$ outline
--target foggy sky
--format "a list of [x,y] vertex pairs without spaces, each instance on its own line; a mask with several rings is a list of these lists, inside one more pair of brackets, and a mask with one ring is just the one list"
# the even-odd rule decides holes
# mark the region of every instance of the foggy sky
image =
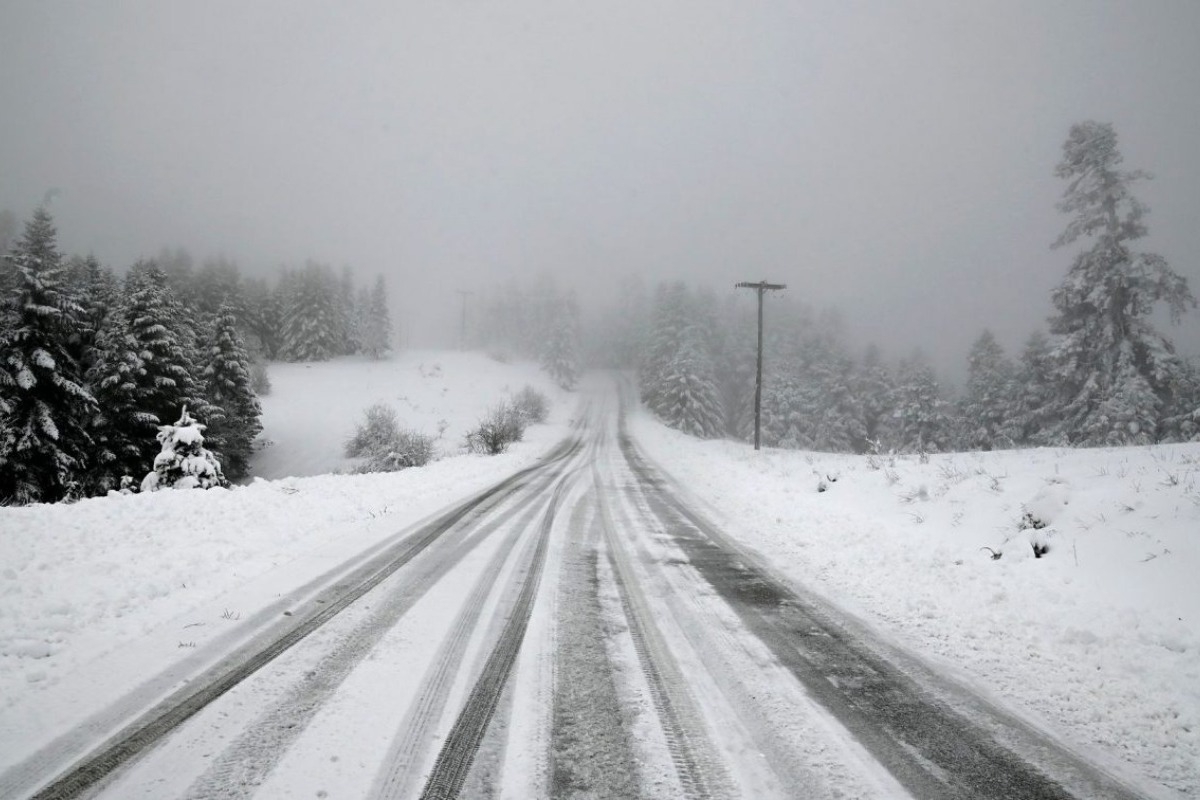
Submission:
[[[1049,292],[1063,277],[1077,248],[1048,249],[1068,219],[1054,209],[1064,187],[1052,174],[1070,124],[1090,118],[1115,124],[1127,169],[1146,168],[1157,176],[1135,190],[1151,207],[1144,248],[1161,254],[1200,291],[1200,3],[1081,0],[902,2],[704,0],[304,2],[11,2],[0,3],[0,205],[25,219],[50,187],[61,190],[52,205],[66,252],[92,252],[119,270],[165,245],[185,247],[198,259],[223,253],[251,274],[311,258],[354,267],[362,282],[386,273],[403,328],[420,344],[451,342],[458,311],[456,290],[547,271],[595,298],[622,273],[697,280],[732,293],[734,281],[771,279],[811,305],[841,307],[856,344],[876,341],[895,357],[921,345],[942,369],[960,369],[967,347],[986,325],[1013,352],[1050,312]],[[1200,353],[1200,314],[1172,334],[1187,353]]]

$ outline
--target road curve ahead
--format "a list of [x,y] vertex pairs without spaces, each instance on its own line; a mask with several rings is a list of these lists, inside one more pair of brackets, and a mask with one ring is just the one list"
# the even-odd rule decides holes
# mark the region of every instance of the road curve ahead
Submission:
[[239,637],[216,641],[182,675],[178,669],[150,677],[89,722],[0,774],[0,797],[247,798],[253,797],[500,798],[1130,798],[1138,796],[1104,771],[871,635],[828,603],[781,578],[707,519],[640,451],[623,424],[634,401],[627,385],[607,378],[584,394],[570,436],[531,467],[360,554],[245,622]]

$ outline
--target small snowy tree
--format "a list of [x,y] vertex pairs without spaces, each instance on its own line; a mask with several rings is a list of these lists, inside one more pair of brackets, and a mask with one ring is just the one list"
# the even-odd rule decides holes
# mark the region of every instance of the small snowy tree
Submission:
[[1159,422],[1176,402],[1172,391],[1181,384],[1182,366],[1169,339],[1156,331],[1149,318],[1157,304],[1165,303],[1174,321],[1197,304],[1184,277],[1173,271],[1159,254],[1132,252],[1129,243],[1146,235],[1146,207],[1129,192],[1132,183],[1149,175],[1117,169],[1123,160],[1117,149],[1117,137],[1111,125],[1088,121],[1072,126],[1055,173],[1069,182],[1058,208],[1073,217],[1053,247],[1060,247],[1092,236],[1092,246],[1078,254],[1065,279],[1051,296],[1057,313],[1051,320],[1051,331],[1059,336],[1054,355],[1061,374],[1055,415],[1059,420],[1058,438],[1073,443],[1092,445],[1147,443],[1159,437]]
[[161,450],[154,460],[154,469],[144,477],[141,487],[142,491],[154,491],[164,488],[188,489],[193,488],[205,489],[228,486],[220,465],[216,457],[204,447],[203,431],[205,426],[195,421],[184,406],[180,419],[175,424],[161,426],[156,438],[161,443]]

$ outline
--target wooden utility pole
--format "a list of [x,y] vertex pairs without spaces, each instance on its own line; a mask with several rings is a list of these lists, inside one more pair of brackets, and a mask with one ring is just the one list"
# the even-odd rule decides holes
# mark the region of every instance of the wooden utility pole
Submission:
[[460,325],[460,350],[466,350],[466,332],[467,310],[467,297],[475,293],[469,290],[457,290],[462,297],[462,303]]
[[756,451],[760,449],[761,423],[762,370],[763,362],[763,298],[766,291],[786,289],[786,285],[768,283],[764,281],[758,282],[738,282],[734,288],[747,288],[756,290],[758,298],[758,337],[756,379],[754,447]]

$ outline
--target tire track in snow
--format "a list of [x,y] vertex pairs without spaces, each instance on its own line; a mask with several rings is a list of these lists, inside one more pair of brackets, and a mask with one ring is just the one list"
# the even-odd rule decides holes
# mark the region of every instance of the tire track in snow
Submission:
[[[624,385],[618,437],[619,447],[649,506],[696,569],[731,606],[743,622],[808,689],[814,698],[841,722],[901,784],[918,797],[950,800],[1028,797],[1063,800],[1077,795],[999,742],[995,737],[922,689],[915,680],[846,635],[842,629],[764,569],[753,565],[726,537],[671,493],[666,481],[641,457],[624,427],[628,390]],[[1083,763],[1042,736],[1027,730],[1020,734],[1036,740],[1039,754],[1065,771],[1081,797],[1129,800],[1138,796],[1095,767]]]
[[421,796],[423,800],[449,800],[458,796],[508,678],[525,634],[545,562],[549,539],[558,505],[572,475],[567,475],[559,481],[543,518],[536,546],[518,597],[508,621],[442,747]]
[[[573,520],[571,536],[565,547],[560,581],[554,669],[549,779],[549,794],[555,798],[585,797],[591,800],[619,800],[638,795],[638,771],[627,730],[627,721],[617,693],[613,664],[605,642],[608,635],[600,600],[599,547],[599,518],[594,516],[585,528],[581,515]],[[577,507],[577,513],[585,507],[583,501]]]
[[[435,658],[433,668],[427,672],[417,693],[417,699],[400,725],[400,734],[393,742],[371,793],[382,800],[398,800],[412,795],[432,741],[432,730],[442,718],[456,674],[462,668],[463,658],[471,639],[479,624],[485,603],[503,567],[520,537],[536,513],[536,509],[530,509],[516,524],[483,571],[466,603],[454,621],[450,634],[442,644]],[[535,494],[526,499],[521,508],[531,505],[540,496]]]
[[[449,545],[450,550],[423,571],[395,587],[376,609],[342,640],[282,698],[265,711],[224,750],[218,759],[190,787],[185,796],[189,798],[243,798],[251,796],[281,758],[289,745],[301,735],[310,721],[346,679],[352,671],[418,600],[480,543],[530,505],[542,489],[538,487],[530,497],[524,498],[457,542]],[[500,547],[499,554],[506,557],[516,539],[511,534]],[[541,482],[548,485],[563,471],[561,466]],[[518,530],[526,520],[517,522]]]
[[[31,800],[57,800],[75,797],[162,740],[165,736],[222,695],[312,633],[427,548],[436,539],[489,502],[497,503],[521,487],[530,476],[578,453],[583,442],[575,436],[555,447],[542,461],[520,471],[464,501],[389,548],[331,589],[331,595],[297,618],[291,627],[264,642],[256,640],[236,651],[183,688],[151,708],[31,795]],[[65,745],[56,741],[0,777],[0,795],[15,797],[37,785],[48,770],[64,756]]]
[[631,564],[615,531],[615,525],[597,466],[593,462],[592,471],[602,529],[615,582],[637,656],[651,695],[674,766],[683,789],[689,798],[719,798],[732,796],[732,787],[707,736],[702,718],[687,690],[688,683],[658,631]]

